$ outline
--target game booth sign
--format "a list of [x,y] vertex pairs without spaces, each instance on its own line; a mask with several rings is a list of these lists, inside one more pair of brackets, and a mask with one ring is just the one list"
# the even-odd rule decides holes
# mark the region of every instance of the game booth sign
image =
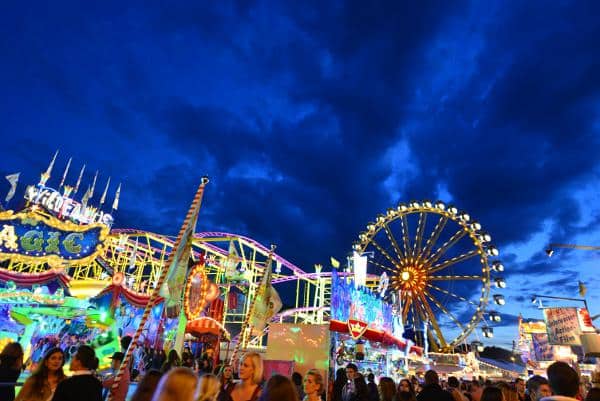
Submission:
[[335,368],[342,367],[351,362],[356,364],[361,371],[369,369],[376,375],[394,375],[391,355],[401,353],[405,355],[414,354],[420,357],[423,352],[422,348],[411,345],[409,341],[393,334],[398,332],[397,326],[401,324],[394,316],[392,312],[392,306],[383,300],[381,296],[364,287],[356,287],[353,279],[341,277],[335,269],[332,271],[331,306],[331,318],[329,324],[329,329],[332,333],[332,341],[335,352],[334,361]]
[[585,368],[587,358],[594,356],[600,356],[600,344],[595,343],[598,336],[593,325],[586,308],[561,307],[559,308],[544,308],[544,321],[524,321],[520,316],[519,321],[519,337],[518,346],[522,360],[526,363],[528,371],[533,374],[542,374],[550,363],[559,360],[578,365],[583,375],[589,374]]

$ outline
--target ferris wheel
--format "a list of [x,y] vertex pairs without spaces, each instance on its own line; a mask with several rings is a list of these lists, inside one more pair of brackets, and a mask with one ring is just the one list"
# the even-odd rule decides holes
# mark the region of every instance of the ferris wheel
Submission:
[[[492,323],[500,321],[500,313],[487,309],[492,286],[503,289],[506,285],[505,280],[498,274],[505,270],[502,263],[495,259],[499,252],[491,242],[491,238],[470,215],[442,202],[413,201],[407,204],[402,203],[377,216],[374,222],[370,222],[352,247],[360,255],[368,255],[368,272],[390,278],[386,298],[395,304],[395,311],[405,326],[414,329],[417,343],[427,342],[431,351],[449,351],[466,339],[481,322],[484,338],[493,336]],[[498,305],[504,304],[504,296],[495,293],[492,300]]]

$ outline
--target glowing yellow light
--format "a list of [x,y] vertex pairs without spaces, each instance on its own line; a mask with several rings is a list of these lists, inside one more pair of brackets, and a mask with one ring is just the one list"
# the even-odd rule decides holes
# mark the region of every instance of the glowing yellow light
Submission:
[[404,281],[406,281],[410,279],[410,273],[407,271],[402,271],[401,275],[401,279]]

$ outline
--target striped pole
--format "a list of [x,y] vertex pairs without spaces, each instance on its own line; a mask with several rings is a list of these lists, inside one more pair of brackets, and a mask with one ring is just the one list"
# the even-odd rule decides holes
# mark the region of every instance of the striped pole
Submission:
[[139,325],[125,354],[124,359],[114,379],[108,399],[108,401],[112,401],[112,392],[117,388],[135,348],[150,314],[152,308],[159,297],[160,290],[164,282],[177,254],[179,254],[178,250],[181,245],[183,240],[187,240],[193,233],[202,201],[205,186],[209,181],[208,177],[202,177],[202,181],[198,189],[170,253],[167,262],[163,265],[159,279],[151,294],[150,298],[146,305]]
[[[255,307],[257,296],[256,298],[256,292],[247,313],[244,320],[238,342],[233,350],[232,355],[230,360],[230,364],[232,368],[235,361],[240,350],[240,346],[246,348],[247,337],[250,335],[252,328],[249,321],[253,313]],[[271,269],[272,261],[272,257],[276,246],[271,244],[271,248],[268,257],[267,265],[263,272],[260,281],[262,285],[262,278],[269,271],[266,269]]]

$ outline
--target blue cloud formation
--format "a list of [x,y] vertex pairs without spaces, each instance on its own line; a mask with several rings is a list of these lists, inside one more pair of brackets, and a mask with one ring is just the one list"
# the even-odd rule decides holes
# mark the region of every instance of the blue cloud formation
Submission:
[[[331,256],[343,257],[367,222],[398,201],[441,198],[452,201],[483,223],[499,248],[514,251],[506,256],[507,275],[519,286],[525,276],[532,288],[510,290],[517,296],[545,284],[575,296],[566,281],[592,278],[589,257],[563,251],[560,261],[544,259],[541,241],[598,243],[600,208],[593,201],[600,178],[600,99],[598,3],[485,2],[419,2],[418,6],[393,2],[241,2],[142,4],[103,3],[102,8],[88,4],[8,5],[0,18],[0,82],[3,88],[0,174],[22,170],[24,183],[35,181],[56,148],[90,170],[100,169],[103,183],[108,176],[124,183],[117,225],[174,234],[202,174],[212,176],[199,226],[203,230],[222,229],[248,235],[262,242],[278,244],[278,252],[307,270]],[[505,310],[514,317],[521,308],[516,305]]]

